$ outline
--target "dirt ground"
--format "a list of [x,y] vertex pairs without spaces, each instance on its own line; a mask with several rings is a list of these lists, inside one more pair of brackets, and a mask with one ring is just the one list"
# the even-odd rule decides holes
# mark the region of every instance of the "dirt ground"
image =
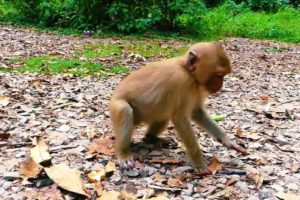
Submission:
[[[228,150],[194,125],[194,129],[206,156],[210,161],[215,156],[224,166],[213,175],[201,176],[194,172],[185,154],[183,145],[175,135],[175,131],[171,123],[162,137],[171,137],[178,144],[161,149],[153,149],[141,143],[144,127],[137,129],[134,136],[135,150],[145,159],[136,170],[121,172],[117,169],[112,175],[101,181],[104,191],[124,191],[135,194],[138,198],[148,198],[152,196],[166,196],[170,199],[292,199],[300,199],[300,173],[300,45],[238,38],[227,38],[224,44],[233,66],[233,73],[226,78],[222,91],[217,95],[209,97],[207,107],[210,114],[226,115],[225,120],[217,122],[226,130],[227,134],[250,152],[246,157],[232,150]],[[0,101],[0,199],[79,199],[79,196],[60,189],[54,188],[55,184],[44,173],[38,177],[25,180],[19,175],[19,163],[28,157],[33,138],[40,135],[48,144],[53,163],[65,163],[72,168],[78,169],[82,174],[83,183],[92,195],[91,199],[95,199],[97,195],[95,191],[96,184],[89,182],[86,175],[89,171],[105,166],[108,161],[115,163],[115,156],[100,154],[87,155],[87,147],[97,139],[106,138],[113,140],[113,134],[107,110],[111,93],[123,76],[118,75],[101,78],[86,77],[82,78],[68,75],[59,75],[49,76],[37,74],[0,73],[0,96],[6,96],[10,98],[8,102]],[[3,26],[0,29],[0,66],[13,67],[12,60],[13,56],[32,56],[63,52],[66,57],[72,57],[76,49],[86,43],[110,42],[110,39],[97,39],[41,33],[26,29]],[[128,59],[128,65],[134,69],[140,67],[144,62]]]

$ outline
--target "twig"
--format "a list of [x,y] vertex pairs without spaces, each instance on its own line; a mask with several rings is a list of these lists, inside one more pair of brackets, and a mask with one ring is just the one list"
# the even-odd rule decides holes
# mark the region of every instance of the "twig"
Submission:
[[171,191],[181,191],[181,189],[179,188],[174,188],[164,187],[152,185],[150,185],[147,187],[154,189],[162,190]]

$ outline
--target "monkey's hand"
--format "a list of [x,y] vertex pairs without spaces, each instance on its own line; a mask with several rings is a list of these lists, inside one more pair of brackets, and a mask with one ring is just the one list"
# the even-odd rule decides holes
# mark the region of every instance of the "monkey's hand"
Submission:
[[227,148],[236,150],[236,151],[241,153],[245,155],[248,154],[247,150],[234,142],[230,140],[227,140],[222,143],[227,147]]

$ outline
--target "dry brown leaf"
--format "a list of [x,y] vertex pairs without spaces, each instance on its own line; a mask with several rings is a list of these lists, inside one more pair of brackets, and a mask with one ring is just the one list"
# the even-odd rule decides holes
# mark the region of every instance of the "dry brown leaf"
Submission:
[[241,137],[243,132],[241,128],[237,128],[236,132],[236,136]]
[[95,139],[92,144],[88,147],[88,151],[86,151],[90,154],[95,153],[101,153],[107,155],[114,155],[114,144],[113,140],[108,138],[103,138],[105,139]]
[[209,166],[208,165],[208,169],[213,173],[211,174],[215,175],[217,171],[223,168],[223,164],[216,158],[218,157],[213,156],[212,160]]
[[98,198],[96,199],[99,200],[121,200],[117,197],[119,197],[121,193],[116,191],[103,191],[101,196]]
[[45,167],[44,169],[49,178],[53,181],[59,186],[64,189],[72,192],[86,196],[89,196],[86,191],[85,192],[81,179],[81,175],[79,170],[69,168],[66,164],[56,164],[58,165],[53,165],[49,167]]
[[116,171],[116,167],[114,163],[113,162],[109,161],[105,167],[105,172],[108,173],[112,173]]
[[48,151],[49,148],[45,141],[38,137],[36,143],[37,141],[36,146],[30,149],[30,156],[34,161],[35,162],[39,164],[47,163],[51,162],[51,158],[52,159]]
[[252,172],[247,175],[247,176],[253,180],[254,180],[255,183],[257,188],[259,189],[260,188],[262,184],[264,179],[263,180],[263,176],[262,174],[258,172],[259,173]]
[[104,188],[101,182],[97,182],[93,185],[95,185],[95,190],[98,196],[101,196],[104,190]]
[[135,194],[124,192],[126,191],[122,191],[120,195],[118,197],[119,200],[136,200],[137,198],[133,195]]
[[6,96],[0,96],[0,106],[7,106],[8,105],[10,101],[10,97]]
[[159,173],[156,173],[153,175],[155,179],[155,181],[160,182],[164,181],[165,179],[165,177]]
[[106,175],[106,173],[104,169],[100,168],[99,168],[95,170],[90,172],[90,173],[87,174],[87,176],[90,182],[98,182],[104,179]]
[[262,138],[261,137],[258,133],[254,132],[239,132],[241,133],[236,133],[237,136],[241,138],[245,138],[254,140],[258,140]]
[[284,200],[298,200],[300,199],[300,195],[298,194],[299,195],[291,193],[280,192],[276,194],[277,197]]
[[186,183],[184,183],[178,179],[174,178],[173,179],[172,177],[168,179],[167,183],[170,187],[183,188],[187,188],[187,187]]
[[20,165],[20,175],[29,178],[33,178],[39,175],[41,172],[43,168],[43,167],[35,162],[34,162],[32,158],[27,158],[27,159],[21,162]]
[[148,162],[152,163],[156,163],[171,164],[177,164],[181,162],[180,160],[173,158],[167,158],[163,159],[153,159]]
[[267,103],[269,99],[269,96],[259,96],[260,100],[261,99],[263,103]]
[[240,180],[240,178],[236,176],[232,176],[234,177],[230,177],[226,182],[226,186],[228,186],[232,185],[238,181]]

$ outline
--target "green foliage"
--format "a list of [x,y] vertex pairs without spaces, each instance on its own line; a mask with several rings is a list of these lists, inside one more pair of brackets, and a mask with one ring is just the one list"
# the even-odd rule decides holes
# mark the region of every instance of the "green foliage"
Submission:
[[[214,39],[226,36],[240,36],[245,37],[273,39],[292,42],[299,42],[299,8],[300,0],[192,0],[173,0],[165,1],[155,0],[149,1],[143,0],[139,1],[135,0],[131,1],[127,0],[55,0],[51,1],[45,0],[0,0],[0,19],[13,20],[20,20],[23,24],[25,21],[47,27],[53,27],[58,28],[60,33],[82,33],[82,30],[93,30],[97,33],[103,34],[111,31],[121,33],[143,33],[150,36],[147,31],[161,31],[169,35],[178,33],[189,36],[204,39]],[[87,58],[108,56],[105,51],[99,51],[96,49],[87,49],[84,55]],[[140,54],[146,57],[154,50],[150,47]],[[106,50],[112,53],[121,51],[122,50]],[[142,47],[138,49],[142,51]]]
[[224,5],[212,10],[205,15],[204,15],[202,19],[206,23],[208,28],[206,29],[205,34],[207,37],[212,36],[237,36],[261,39],[274,39],[283,41],[299,43],[300,41],[300,25],[299,21],[300,17],[300,11],[292,8],[284,8],[275,13],[252,12],[246,7],[242,4],[233,6],[229,4],[224,4]]
[[80,76],[84,76],[93,74],[98,73],[102,70],[102,65],[88,62],[84,62],[76,60],[71,60],[61,59],[50,57],[34,57],[27,59],[24,63],[24,67],[17,68],[19,72],[42,73],[49,74],[54,74],[65,73],[72,74]]
[[281,8],[285,7],[285,6],[289,5],[289,0],[247,0],[247,4],[252,10],[257,11],[270,11],[274,12]]
[[164,30],[178,30],[182,28],[181,17],[186,15],[190,18],[189,23],[199,19],[199,11],[203,12],[205,8],[200,0],[182,0],[162,1],[158,0],[148,1],[144,0],[140,1],[131,1],[117,0],[113,1],[105,0],[76,0],[55,0],[51,1],[43,0],[30,0],[26,1],[22,0],[12,0],[14,7],[19,11],[18,16],[20,20],[37,23],[37,24],[45,26],[68,27],[80,29],[109,29],[127,33],[132,32],[143,32],[151,29]]

